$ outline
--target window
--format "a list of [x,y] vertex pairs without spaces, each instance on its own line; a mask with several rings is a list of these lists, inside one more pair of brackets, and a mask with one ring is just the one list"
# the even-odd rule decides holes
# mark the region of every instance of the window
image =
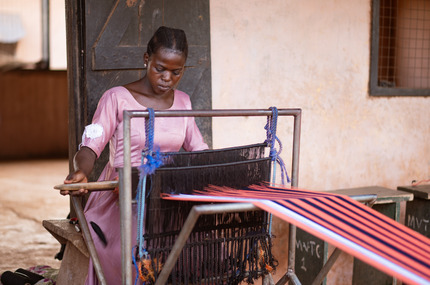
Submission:
[[372,36],[370,82],[370,95],[413,95],[430,96],[430,0],[373,0],[372,9]]

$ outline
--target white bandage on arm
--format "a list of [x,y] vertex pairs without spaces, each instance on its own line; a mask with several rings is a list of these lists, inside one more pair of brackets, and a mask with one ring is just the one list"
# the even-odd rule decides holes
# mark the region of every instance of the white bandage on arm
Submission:
[[90,124],[85,127],[82,137],[82,142],[80,146],[79,144],[79,148],[81,147],[82,143],[88,139],[93,140],[91,139],[96,139],[102,136],[103,134],[103,127],[99,124]]

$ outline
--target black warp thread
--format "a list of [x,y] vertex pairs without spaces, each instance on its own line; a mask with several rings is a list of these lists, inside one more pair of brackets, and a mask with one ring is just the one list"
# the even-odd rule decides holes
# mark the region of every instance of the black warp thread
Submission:
[[[205,204],[201,202],[183,202],[164,200],[160,198],[161,193],[192,194],[194,190],[202,190],[209,185],[227,186],[238,188],[270,180],[270,158],[265,156],[266,144],[255,144],[246,146],[223,149],[194,152],[167,153],[164,166],[157,170],[148,181],[147,190],[149,194],[146,200],[145,245],[154,267],[159,266],[157,260],[165,262],[189,212],[194,205]],[[272,237],[268,230],[269,224],[267,212],[259,211],[200,216],[169,278],[169,284],[237,284],[244,281],[252,284],[260,275],[268,273],[267,265],[275,270],[277,262],[272,253]],[[136,181],[137,171],[135,170],[133,175]],[[157,267],[156,273],[161,271]]]

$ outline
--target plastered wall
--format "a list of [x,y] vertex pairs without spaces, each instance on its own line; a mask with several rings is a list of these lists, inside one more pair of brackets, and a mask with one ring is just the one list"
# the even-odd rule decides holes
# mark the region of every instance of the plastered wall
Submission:
[[[30,67],[42,59],[42,39],[43,35],[42,28],[42,0],[2,0],[0,7],[0,14],[7,15],[12,15],[17,17],[22,28],[15,31],[19,31],[21,36],[16,44],[12,59],[7,58],[0,61],[1,64],[11,61],[22,63]],[[67,69],[66,50],[65,1],[56,1],[49,1],[49,62],[51,70],[63,70]],[[3,24],[8,28],[18,28],[4,20]],[[18,25],[18,23],[13,24]]]
[[[430,97],[373,97],[368,94],[371,30],[371,2],[358,0],[342,1],[331,0],[325,1],[275,0],[269,1],[211,0],[211,20],[212,92],[214,109],[225,108],[267,108],[271,106],[302,109],[302,123],[299,180],[299,187],[314,190],[327,190],[376,185],[394,189],[401,185],[408,185],[413,180],[430,179]],[[249,118],[214,119],[213,126],[214,147],[220,147],[261,141],[265,139],[265,119]],[[280,263],[275,277],[276,281],[287,268],[288,224],[275,219],[273,224],[276,255]],[[351,284],[352,257],[343,253],[328,277],[328,284]],[[287,118],[280,118],[278,124],[278,134],[283,144],[282,157],[290,170],[291,154],[292,120]]]
[[[409,184],[414,179],[428,179],[430,175],[430,97],[373,97],[368,94],[370,51],[370,1],[353,0],[349,1],[294,1],[274,0],[269,2],[252,0],[245,4],[238,0],[211,1],[211,37],[213,108],[266,108],[273,106],[280,108],[302,108],[302,121],[299,186],[315,190],[327,190],[341,188],[377,185],[395,189],[399,185]],[[214,119],[214,146],[234,145],[238,139],[239,143],[264,139],[265,135],[263,128],[265,122],[252,118],[246,118],[237,123],[232,118],[227,125],[225,120]],[[283,159],[290,164],[291,121],[279,120],[278,133],[284,144]]]

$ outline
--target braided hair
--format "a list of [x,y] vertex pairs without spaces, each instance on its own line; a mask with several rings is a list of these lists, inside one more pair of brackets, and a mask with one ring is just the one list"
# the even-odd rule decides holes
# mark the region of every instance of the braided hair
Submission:
[[188,54],[188,45],[186,35],[184,31],[180,29],[172,28],[161,26],[157,30],[152,37],[148,43],[147,48],[147,54],[150,56],[158,51],[159,49],[164,48],[170,49],[176,52],[181,53],[187,58]]

